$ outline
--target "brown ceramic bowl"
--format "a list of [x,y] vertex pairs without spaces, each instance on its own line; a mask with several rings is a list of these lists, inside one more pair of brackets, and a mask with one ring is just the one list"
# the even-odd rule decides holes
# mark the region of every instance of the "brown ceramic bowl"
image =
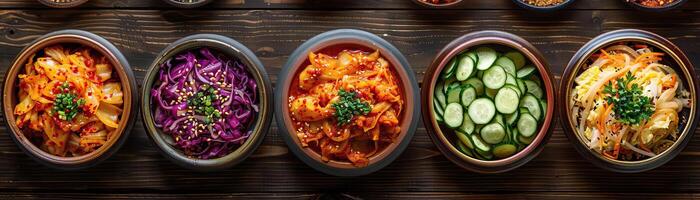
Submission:
[[168,3],[176,7],[181,8],[194,8],[198,7],[203,6],[210,3],[214,1],[215,0],[164,0]]
[[[699,115],[697,101],[699,99],[697,78],[693,66],[681,49],[665,38],[650,32],[633,29],[623,29],[602,34],[588,42],[575,54],[567,66],[563,76],[560,88],[558,102],[560,106],[559,112],[565,132],[568,138],[580,154],[598,167],[617,172],[630,173],[641,172],[653,169],[662,165],[671,160],[683,150],[692,137],[697,123],[696,119]],[[590,57],[601,49],[621,42],[633,42],[646,44],[661,52],[666,54],[662,63],[672,67],[680,76],[686,89],[690,94],[692,105],[690,109],[685,109],[679,113],[681,120],[679,127],[680,135],[677,141],[666,151],[653,157],[637,161],[623,161],[610,159],[588,148],[584,140],[573,125],[570,108],[570,96],[574,86],[574,80],[584,69],[589,63]]]
[[[420,104],[418,96],[419,89],[413,73],[407,61],[400,52],[392,45],[374,34],[363,31],[350,29],[339,29],[320,34],[308,40],[295,50],[285,65],[278,77],[277,88],[275,92],[275,103],[277,123],[280,129],[280,133],[291,151],[305,163],[315,169],[324,173],[337,176],[354,176],[365,175],[376,171],[388,165],[399,156],[408,145],[413,136],[419,120]],[[389,62],[398,76],[404,93],[405,107],[402,116],[399,116],[401,131],[395,141],[373,156],[369,157],[369,164],[364,167],[356,167],[349,162],[332,160],[325,162],[321,160],[321,155],[312,149],[303,147],[298,138],[292,122],[288,105],[289,93],[292,81],[303,68],[308,59],[308,52],[322,52],[340,50],[347,48],[369,51],[379,50],[381,56]]]
[[416,3],[423,6],[431,8],[446,8],[453,7],[461,3],[464,0],[457,0],[453,2],[449,3],[437,4],[426,2],[419,0],[412,0]]
[[[254,152],[264,139],[272,119],[273,112],[272,107],[272,87],[264,67],[255,54],[242,44],[228,37],[212,34],[196,34],[175,41],[162,51],[150,66],[144,80],[142,88],[142,101],[141,110],[143,121],[149,136],[164,156],[180,166],[197,171],[207,171],[222,170],[233,166],[241,162]],[[175,147],[173,137],[165,133],[161,129],[156,127],[154,121],[154,114],[155,107],[151,106],[152,99],[151,90],[156,83],[162,63],[182,52],[203,47],[207,47],[213,51],[223,54],[239,61],[244,65],[257,84],[257,91],[259,111],[247,128],[252,131],[244,143],[227,155],[218,158],[206,159],[195,158],[184,154],[182,150]]]
[[[468,170],[480,173],[500,173],[514,169],[526,163],[536,157],[542,150],[551,135],[550,126],[553,120],[555,88],[552,82],[554,78],[549,71],[549,67],[541,53],[531,44],[522,38],[509,33],[498,31],[481,31],[465,35],[452,41],[443,48],[426,71],[423,82],[421,93],[423,120],[430,137],[439,150],[452,162]],[[537,69],[542,79],[543,88],[546,92],[547,107],[545,117],[534,140],[526,147],[512,156],[503,159],[487,161],[478,159],[465,155],[454,146],[451,141],[457,141],[456,137],[443,131],[447,129],[438,124],[433,114],[435,111],[432,105],[435,87],[440,77],[440,73],[446,65],[452,58],[469,49],[482,45],[486,45],[496,49],[512,49],[521,52]]]
[[[138,95],[137,86],[130,66],[125,58],[116,47],[102,37],[85,31],[75,30],[63,30],[44,35],[30,44],[21,51],[6,74],[3,87],[3,110],[5,119],[12,133],[12,138],[24,152],[34,159],[41,163],[54,168],[70,170],[86,168],[94,165],[106,159],[117,151],[128,137],[128,135],[133,125],[138,110],[134,108],[138,103]],[[46,47],[58,44],[77,44],[87,46],[102,54],[111,62],[114,67],[114,73],[119,76],[124,96],[123,110],[116,133],[102,146],[93,152],[81,156],[71,157],[61,157],[50,154],[42,150],[31,142],[17,126],[15,117],[13,113],[13,109],[18,102],[17,98],[18,86],[18,74],[20,74],[24,65],[33,54]]]

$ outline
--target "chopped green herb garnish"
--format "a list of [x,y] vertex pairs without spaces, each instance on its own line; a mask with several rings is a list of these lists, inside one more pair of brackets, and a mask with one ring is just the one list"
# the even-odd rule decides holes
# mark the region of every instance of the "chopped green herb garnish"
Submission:
[[61,93],[57,94],[55,98],[53,108],[53,112],[57,114],[59,119],[66,121],[72,120],[77,114],[81,112],[80,106],[85,105],[85,100],[81,98],[80,99],[74,94],[69,91],[69,84],[66,82],[59,86]]
[[340,100],[332,104],[332,106],[335,110],[334,116],[336,117],[338,125],[341,126],[348,123],[357,115],[367,115],[371,109],[369,103],[361,101],[356,92],[347,92],[341,88],[338,93]]
[[654,108],[649,97],[643,96],[642,91],[638,84],[634,83],[630,85],[630,82],[635,78],[629,71],[625,77],[617,79],[617,84],[610,83],[605,86],[604,91],[607,94],[606,99],[607,103],[613,105],[613,111],[618,121],[628,125],[635,125],[649,119],[654,112]]
[[221,113],[216,108],[213,104],[216,99],[215,89],[206,85],[202,85],[199,91],[188,100],[187,105],[194,107],[195,113],[201,115],[205,116],[204,123],[209,124],[218,119],[221,118]]

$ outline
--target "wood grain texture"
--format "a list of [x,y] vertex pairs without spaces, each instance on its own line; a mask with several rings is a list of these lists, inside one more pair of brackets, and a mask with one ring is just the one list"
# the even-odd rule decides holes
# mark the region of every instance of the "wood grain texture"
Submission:
[[[48,169],[31,160],[13,143],[5,126],[0,126],[0,193],[0,199],[23,198],[91,198],[100,193],[106,198],[244,198],[292,198],[311,199],[328,194],[335,198],[367,198],[390,199],[400,198],[491,199],[549,199],[630,197],[686,199],[697,198],[700,191],[700,138],[695,137],[681,155],[661,168],[640,174],[617,174],[593,167],[574,151],[558,123],[553,125],[554,135],[539,157],[519,169],[504,174],[486,175],[470,173],[447,161],[433,145],[421,123],[410,146],[397,161],[377,173],[362,177],[350,178],[331,177],[314,171],[289,153],[274,123],[264,143],[252,158],[231,169],[213,173],[192,172],[174,165],[161,156],[148,139],[139,121],[123,148],[110,159],[95,167],[84,171],[67,172]],[[684,49],[698,70],[700,56],[700,11],[692,9],[678,10],[661,14],[637,12],[609,0],[589,0],[602,5],[587,4],[580,0],[575,9],[561,11],[554,14],[538,14],[513,8],[510,1],[478,1],[503,8],[470,7],[465,10],[403,10],[417,8],[406,0],[383,0],[353,1],[347,5],[358,10],[326,11],[323,6],[278,5],[251,10],[245,9],[250,0],[240,9],[236,5],[218,2],[210,7],[227,9],[185,10],[160,9],[158,1],[96,1],[86,6],[104,9],[38,9],[33,1],[7,0],[0,3],[2,8],[19,8],[0,10],[0,71],[4,72],[22,47],[49,31],[71,28],[82,29],[101,35],[115,44],[130,61],[138,81],[144,77],[145,68],[166,45],[182,37],[197,33],[214,33],[229,36],[248,46],[264,63],[274,84],[281,67],[293,50],[307,39],[322,32],[338,28],[354,28],[370,31],[390,41],[404,53],[421,81],[426,67],[441,48],[454,38],[473,31],[491,29],[507,31],[522,36],[540,49],[548,60],[558,82],[565,65],[576,50],[593,37],[607,31],[623,28],[640,28],[655,32],[670,39]],[[700,8],[696,0],[685,7]],[[380,9],[391,8],[386,10],[364,10],[364,8]],[[341,7],[339,2],[327,6]]]
[[[430,9],[416,4],[410,0],[217,0],[212,3],[203,7],[203,9],[300,9],[323,10],[332,9],[336,10],[361,9]],[[77,8],[78,9],[108,8],[145,9],[175,9],[162,0],[91,0],[91,1]],[[616,10],[625,9],[629,10],[634,9],[624,4],[623,0],[577,0],[566,8],[568,10]],[[522,9],[509,0],[463,0],[465,2],[447,9],[493,10],[516,9]],[[13,9],[51,9],[35,0],[3,0],[0,4],[0,8]],[[692,10],[700,8],[700,2],[691,0],[679,9]]]

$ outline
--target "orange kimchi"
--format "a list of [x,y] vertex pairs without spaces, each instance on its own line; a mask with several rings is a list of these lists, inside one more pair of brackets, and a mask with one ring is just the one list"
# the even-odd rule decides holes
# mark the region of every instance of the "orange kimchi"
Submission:
[[14,107],[14,114],[16,118],[16,125],[21,129],[25,136],[41,149],[53,155],[66,157],[83,155],[94,151],[107,142],[113,135],[118,126],[122,112],[123,94],[118,76],[113,73],[113,67],[106,58],[88,47],[69,45],[56,45],[45,48],[31,57],[25,65],[19,76],[18,104]]
[[368,165],[370,157],[377,154],[393,142],[401,131],[399,120],[403,110],[405,99],[397,77],[390,64],[386,59],[382,58],[378,51],[370,52],[355,50],[342,50],[335,56],[318,53],[309,53],[307,65],[294,78],[288,100],[290,113],[297,136],[303,147],[312,149],[321,155],[323,161],[331,161],[350,162],[355,166],[360,167]]

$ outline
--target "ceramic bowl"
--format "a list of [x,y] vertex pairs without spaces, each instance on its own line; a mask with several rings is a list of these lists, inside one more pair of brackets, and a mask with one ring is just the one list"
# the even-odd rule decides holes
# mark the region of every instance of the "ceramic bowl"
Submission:
[[[560,115],[565,132],[575,149],[584,157],[597,166],[611,171],[628,173],[641,172],[653,169],[662,165],[674,158],[684,149],[692,137],[696,126],[698,114],[697,106],[698,94],[698,85],[693,66],[681,49],[665,38],[650,32],[633,29],[625,29],[605,33],[593,39],[587,43],[576,53],[568,64],[561,81],[558,101]],[[678,73],[691,96],[691,108],[679,113],[682,120],[679,126],[680,135],[677,141],[668,149],[662,153],[653,157],[637,161],[623,161],[610,159],[588,148],[584,140],[574,126],[571,110],[570,95],[573,89],[575,77],[582,73],[584,68],[589,62],[592,55],[607,47],[622,42],[636,42],[649,45],[656,50],[666,54],[662,63],[669,65]]]
[[39,2],[45,5],[56,8],[69,8],[78,6],[84,3],[88,2],[88,0],[39,0]]
[[[553,82],[554,77],[550,73],[548,64],[540,52],[531,44],[521,37],[506,32],[496,31],[480,31],[465,35],[454,40],[443,48],[426,71],[423,82],[421,92],[422,108],[423,120],[430,137],[439,150],[452,162],[468,170],[480,173],[499,173],[508,171],[523,165],[533,159],[542,151],[552,132],[550,126],[553,120],[555,90]],[[434,107],[429,105],[433,105],[434,93],[437,82],[440,78],[440,73],[452,58],[469,49],[482,45],[486,45],[496,49],[512,49],[521,52],[537,69],[542,79],[543,87],[546,93],[547,106],[545,116],[534,140],[526,147],[512,156],[501,159],[488,161],[478,159],[465,155],[456,148],[451,141],[457,140],[452,131],[443,131],[448,129],[441,126],[437,121],[434,115]]]
[[689,1],[687,0],[677,0],[672,3],[669,4],[661,7],[651,7],[642,5],[638,3],[636,3],[631,0],[623,0],[624,2],[633,7],[637,9],[645,11],[658,12],[666,11],[674,9],[679,7],[687,2]]
[[[393,161],[405,150],[413,136],[418,123],[420,108],[420,102],[418,98],[419,90],[410,66],[399,50],[386,41],[375,35],[364,31],[348,29],[339,29],[320,34],[308,40],[295,50],[286,63],[278,77],[277,88],[275,95],[276,101],[275,105],[277,123],[280,128],[279,132],[292,152],[306,164],[319,171],[330,175],[341,176],[356,176],[365,175],[376,171],[388,165]],[[307,65],[303,65],[308,59],[309,52],[317,52],[332,49],[345,49],[378,50],[381,56],[385,58],[393,67],[400,80],[405,99],[405,107],[402,115],[399,120],[401,129],[399,136],[392,143],[382,150],[369,158],[369,164],[364,167],[357,167],[348,162],[331,160],[327,162],[322,161],[320,154],[309,148],[302,147],[291,120],[288,100],[292,79]]]
[[[127,138],[129,134],[137,115],[138,109],[134,109],[139,100],[138,96],[137,85],[132,71],[126,59],[115,46],[105,39],[99,36],[89,32],[78,30],[63,30],[47,34],[35,40],[22,50],[16,58],[6,74],[3,87],[3,108],[4,116],[8,126],[12,132],[12,138],[24,152],[34,159],[43,164],[55,168],[68,170],[83,169],[94,165],[106,159],[116,152],[122,145]],[[105,56],[114,67],[114,73],[120,77],[122,90],[124,94],[123,99],[123,112],[116,132],[103,146],[92,152],[81,156],[71,157],[61,157],[50,154],[42,150],[31,142],[16,125],[16,119],[13,113],[13,109],[18,102],[17,98],[18,86],[19,81],[18,76],[32,55],[44,48],[58,44],[77,44],[86,46],[91,48]]]
[[176,7],[181,8],[194,8],[198,7],[203,6],[210,3],[214,1],[215,0],[164,0],[168,3]]
[[575,1],[573,0],[565,0],[565,2],[556,5],[543,7],[535,6],[527,3],[522,0],[513,0],[514,3],[523,8],[535,11],[548,12],[549,12],[562,9]]
[[446,8],[453,7],[460,4],[464,0],[457,0],[453,2],[449,3],[439,4],[430,3],[419,0],[413,0],[415,3],[426,7],[433,8]]
[[[147,71],[142,88],[142,103],[141,108],[144,126],[145,126],[149,136],[164,156],[180,166],[193,170],[204,171],[211,171],[229,168],[246,159],[249,155],[253,153],[262,142],[269,128],[273,113],[272,106],[272,90],[270,82],[264,67],[255,54],[242,44],[230,38],[224,36],[212,34],[197,34],[180,39],[171,44],[162,51],[155,59]],[[219,158],[209,159],[200,159],[191,157],[186,155],[179,149],[173,146],[174,140],[172,136],[163,133],[161,129],[155,126],[153,113],[155,108],[151,106],[152,99],[151,94],[151,90],[156,83],[160,69],[162,63],[181,52],[202,47],[207,47],[214,51],[230,56],[230,58],[236,58],[247,67],[248,72],[252,75],[258,85],[257,91],[259,111],[255,118],[248,129],[252,131],[250,135],[242,145],[227,155]]]

